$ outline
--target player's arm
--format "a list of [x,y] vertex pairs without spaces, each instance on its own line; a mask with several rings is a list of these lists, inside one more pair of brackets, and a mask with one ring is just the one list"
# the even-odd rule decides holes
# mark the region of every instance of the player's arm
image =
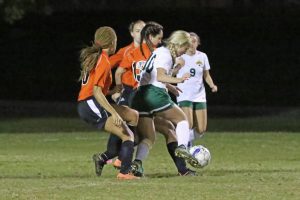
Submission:
[[118,67],[115,73],[115,78],[116,88],[116,92],[121,92],[122,88],[122,76],[126,71],[126,69],[122,67]]
[[183,58],[182,57],[178,57],[178,59],[177,57],[175,63],[173,67],[172,76],[176,76],[180,69],[184,66],[185,62]]
[[190,73],[188,73],[184,74],[181,78],[178,78],[167,75],[167,73],[165,69],[163,68],[157,68],[157,79],[159,82],[168,83],[181,83],[190,78]]
[[212,92],[217,92],[218,90],[218,88],[214,83],[210,75],[209,70],[204,70],[204,71],[203,75],[204,79],[211,89]]

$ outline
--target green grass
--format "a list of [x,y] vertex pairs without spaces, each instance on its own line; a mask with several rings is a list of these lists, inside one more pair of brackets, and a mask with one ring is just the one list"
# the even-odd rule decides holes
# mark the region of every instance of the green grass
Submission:
[[[232,118],[213,118],[208,120],[208,130],[211,132],[300,132],[300,110],[295,113],[291,113],[272,116],[258,116],[254,117]],[[78,118],[18,118],[14,119],[0,119],[0,133],[46,133],[69,132],[81,132],[92,131],[96,130],[88,126],[82,121]]]
[[[110,165],[105,166],[102,177],[95,177],[93,164],[91,157],[93,153],[104,150],[108,134],[91,131],[79,131],[85,127],[74,119],[60,119],[56,121],[51,118],[47,124],[45,119],[29,119],[25,120],[1,122],[0,147],[0,199],[113,199],[221,199],[263,199],[299,199],[300,193],[300,132],[208,132],[205,137],[196,143],[203,144],[208,147],[212,155],[212,162],[206,168],[197,170],[199,177],[176,177],[176,169],[168,155],[163,137],[159,136],[157,142],[151,151],[149,157],[144,163],[146,178],[136,181],[118,181],[116,177],[117,171]],[[61,127],[65,127],[64,132],[56,132]],[[4,131],[3,127],[15,131]],[[17,126],[21,130],[22,134],[17,132]],[[223,120],[219,123],[227,124]],[[75,128],[71,128],[72,123]]]

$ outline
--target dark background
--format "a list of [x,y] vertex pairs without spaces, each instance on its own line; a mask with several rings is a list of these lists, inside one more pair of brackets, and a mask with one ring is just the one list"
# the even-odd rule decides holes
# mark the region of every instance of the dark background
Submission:
[[80,68],[78,58],[79,50],[93,40],[94,31],[100,26],[108,25],[114,28],[118,36],[118,49],[132,42],[127,28],[130,22],[139,19],[156,21],[164,26],[164,38],[168,37],[172,31],[181,29],[198,33],[202,40],[201,51],[207,53],[211,66],[211,74],[219,89],[217,94],[208,93],[208,100],[210,105],[234,106],[300,106],[299,78],[300,30],[300,10],[298,4],[268,4],[254,3],[246,5],[237,4],[218,6],[199,4],[185,6],[177,2],[175,7],[170,0],[168,5],[137,6],[132,9],[130,2],[118,1],[100,1],[108,3],[101,7],[75,7],[63,4],[53,6],[51,12],[46,13],[34,12],[29,12],[20,19],[11,24],[4,20],[0,21],[1,28],[0,51],[1,69],[0,78],[1,82],[0,87],[1,95],[0,100],[9,101],[36,101],[75,102],[77,97],[80,85],[77,81]]

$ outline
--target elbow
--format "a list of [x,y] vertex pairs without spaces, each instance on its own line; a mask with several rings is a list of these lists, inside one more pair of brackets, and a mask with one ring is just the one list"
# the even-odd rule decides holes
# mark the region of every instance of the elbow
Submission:
[[163,82],[163,76],[162,76],[158,74],[157,76],[157,80],[160,82]]

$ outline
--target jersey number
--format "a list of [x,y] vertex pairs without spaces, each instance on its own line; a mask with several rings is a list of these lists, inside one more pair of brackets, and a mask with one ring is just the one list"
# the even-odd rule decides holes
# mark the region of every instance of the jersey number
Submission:
[[192,77],[194,77],[196,72],[195,68],[191,68],[190,71],[191,78]]

